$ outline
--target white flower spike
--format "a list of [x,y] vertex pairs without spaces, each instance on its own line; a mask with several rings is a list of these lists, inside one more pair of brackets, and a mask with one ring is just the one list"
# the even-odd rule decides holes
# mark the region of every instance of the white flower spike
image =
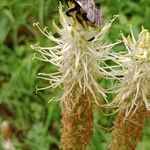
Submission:
[[60,28],[53,22],[54,28],[60,37],[56,39],[45,27],[43,30],[39,27],[38,23],[34,24],[45,36],[57,45],[53,47],[42,47],[38,44],[32,45],[32,48],[41,54],[42,57],[38,57],[37,54],[34,54],[34,58],[53,64],[59,67],[59,71],[56,73],[46,74],[48,73],[39,73],[38,77],[49,81],[50,85],[47,87],[39,89],[37,90],[41,90],[49,88],[55,88],[63,83],[64,87],[64,93],[61,100],[65,100],[66,97],[72,92],[74,92],[74,88],[79,87],[80,89],[78,92],[79,96],[85,93],[88,89],[94,98],[96,103],[98,99],[97,94],[100,93],[106,100],[106,96],[104,91],[96,82],[96,78],[105,76],[107,73],[100,65],[104,63],[105,60],[109,59],[108,55],[110,50],[113,46],[118,43],[106,45],[103,40],[105,35],[111,26],[112,22],[114,21],[117,16],[114,17],[113,20],[108,23],[101,29],[95,29],[89,26],[86,30],[78,23],[71,18],[66,16],[62,10],[62,6],[60,6],[59,9],[60,21],[62,28]]
[[[113,54],[114,58],[113,60],[117,62],[119,64],[121,64],[123,70],[118,73],[120,76],[120,72],[123,77],[123,79],[121,83],[120,82],[120,87],[117,95],[115,99],[110,105],[117,108],[126,110],[126,118],[130,113],[131,117],[137,109],[144,103],[148,111],[149,109],[150,111],[150,32],[142,27],[142,30],[138,36],[138,39],[136,40],[131,29],[131,38],[129,35],[127,38],[123,36],[122,37],[127,50],[127,53],[123,55],[119,54]],[[116,69],[115,74],[116,75],[117,74],[117,70]]]

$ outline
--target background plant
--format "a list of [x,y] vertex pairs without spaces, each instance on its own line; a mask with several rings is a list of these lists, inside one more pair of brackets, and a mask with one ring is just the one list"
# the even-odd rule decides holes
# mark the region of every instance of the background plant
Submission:
[[[54,92],[48,91],[43,91],[36,94],[35,89],[36,85],[40,86],[44,86],[48,83],[39,80],[35,81],[35,77],[37,72],[45,70],[55,71],[57,68],[52,65],[48,66],[35,60],[32,63],[32,51],[30,47],[31,44],[37,37],[40,42],[51,44],[45,39],[41,39],[40,33],[31,27],[33,23],[39,21],[41,25],[49,27],[51,31],[53,31],[51,25],[53,19],[58,20],[58,8],[59,2],[54,0],[23,0],[25,1],[17,0],[1,0],[0,5],[0,79],[0,121],[6,119],[10,121],[13,126],[13,140],[18,150],[26,149],[27,150],[33,149],[42,150],[53,150],[58,149],[59,141],[60,117],[59,102],[51,102],[49,105],[48,102],[54,95],[57,101],[57,95],[61,95],[61,90],[57,88]],[[141,25],[150,30],[150,20],[149,16],[150,12],[150,1],[146,0],[128,0],[124,1],[120,0],[99,0],[101,3],[101,7],[105,20],[109,20],[113,15],[118,14],[121,16],[113,24],[111,31],[108,36],[108,40],[113,42],[119,37],[120,29],[126,35],[128,35],[129,31],[128,25],[132,24],[135,35],[140,31]],[[115,118],[112,116],[107,117],[100,115],[99,110],[95,110],[95,124],[92,144],[90,150],[106,149],[106,145],[110,142],[110,137],[108,133],[96,125],[99,124],[105,127],[111,127]],[[145,126],[142,140],[137,149],[142,150],[149,150],[150,148],[148,143],[150,134],[150,120],[147,120]],[[110,81],[102,80],[97,81],[106,87],[111,84]],[[115,50],[121,50],[123,46],[119,45]],[[114,95],[109,95],[111,101]],[[0,135],[0,144],[2,138]]]

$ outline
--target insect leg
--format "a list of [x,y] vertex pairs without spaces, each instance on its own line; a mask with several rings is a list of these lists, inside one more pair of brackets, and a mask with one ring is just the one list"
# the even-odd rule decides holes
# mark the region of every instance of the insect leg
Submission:
[[75,6],[75,7],[68,10],[67,9],[66,15],[70,17],[71,17],[73,13],[77,11],[78,7],[79,6]]

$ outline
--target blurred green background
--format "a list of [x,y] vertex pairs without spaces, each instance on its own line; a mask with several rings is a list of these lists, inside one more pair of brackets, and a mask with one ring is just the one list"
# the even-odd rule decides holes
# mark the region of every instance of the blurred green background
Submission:
[[[55,0],[0,0],[0,122],[7,120],[11,123],[13,132],[13,138],[12,140],[17,150],[58,150],[60,137],[59,131],[60,127],[60,114],[59,101],[47,102],[54,96],[56,100],[61,94],[60,88],[53,91],[48,90],[35,93],[36,86],[45,86],[47,83],[36,78],[37,72],[45,70],[49,72],[56,69],[53,65],[45,64],[36,60],[32,61],[33,51],[30,46],[38,41],[42,44],[51,44],[46,38],[42,36],[40,32],[33,28],[32,24],[35,22],[39,22],[42,27],[47,26],[54,34],[51,24],[54,19],[58,24],[58,11],[59,1]],[[108,41],[113,43],[116,39],[120,39],[119,35],[121,30],[125,35],[129,34],[129,25],[132,24],[133,30],[136,35],[140,30],[142,26],[150,30],[150,0],[96,0],[101,3],[101,9],[106,22],[114,15],[119,14],[120,17],[115,21],[108,36]],[[93,131],[93,139],[89,150],[106,150],[111,138],[108,132],[97,125],[103,126],[107,128],[112,127],[115,116],[102,116],[99,111],[95,109],[94,113],[95,119],[95,125]],[[150,138],[150,120],[147,119],[143,133],[142,139],[138,146],[137,150],[150,150],[150,146],[149,142]],[[0,136],[0,150],[3,139],[2,136]],[[105,80],[102,84],[108,84]]]

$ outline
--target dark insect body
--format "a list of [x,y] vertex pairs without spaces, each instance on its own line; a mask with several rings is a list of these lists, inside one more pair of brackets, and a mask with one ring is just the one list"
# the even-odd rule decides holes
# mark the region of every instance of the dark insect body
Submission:
[[68,4],[69,10],[65,13],[69,16],[72,16],[72,18],[74,14],[79,23],[83,25],[86,24],[83,22],[85,22],[91,25],[102,26],[103,24],[102,15],[99,9],[98,10],[98,6],[99,5],[95,4],[94,0],[66,0],[67,6]]

